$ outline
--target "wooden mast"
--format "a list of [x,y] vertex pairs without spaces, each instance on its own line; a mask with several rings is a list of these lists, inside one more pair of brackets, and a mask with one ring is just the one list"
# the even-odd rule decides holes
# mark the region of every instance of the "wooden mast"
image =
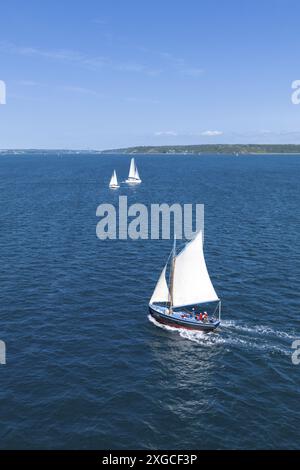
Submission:
[[173,253],[171,267],[170,277],[169,294],[169,303],[170,301],[169,313],[172,314],[173,312],[173,292],[174,280],[174,276],[176,257],[176,234],[174,237]]

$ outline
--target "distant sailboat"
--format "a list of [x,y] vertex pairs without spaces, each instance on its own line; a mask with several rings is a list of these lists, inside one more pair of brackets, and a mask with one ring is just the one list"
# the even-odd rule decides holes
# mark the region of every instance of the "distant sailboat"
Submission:
[[120,187],[118,183],[116,172],[114,169],[109,185],[109,188],[114,189],[118,189]]
[[[176,239],[174,245],[171,255],[170,276],[169,285],[167,284],[166,273],[168,262],[163,269],[149,303],[149,312],[154,319],[161,323],[176,327],[203,331],[208,332],[213,330],[219,326],[221,315],[221,302],[216,293],[213,286],[208,273],[204,257],[202,232],[200,231],[192,241],[188,243],[184,249],[176,256]],[[210,304],[214,305],[214,310],[209,315],[205,309],[211,310]]]
[[125,182],[125,183],[132,184],[139,184],[143,181],[140,178],[139,173],[133,157],[131,160],[128,178]]

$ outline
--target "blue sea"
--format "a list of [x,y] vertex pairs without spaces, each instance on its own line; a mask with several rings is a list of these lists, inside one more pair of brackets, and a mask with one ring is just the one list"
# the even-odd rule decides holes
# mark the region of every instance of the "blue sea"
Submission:
[[[122,184],[119,191],[111,192],[107,186],[114,167],[122,180],[128,175],[130,155],[35,155],[26,153],[14,156],[2,154],[0,158],[1,237],[0,242],[0,339],[6,343],[6,365],[0,365],[1,382],[0,447],[6,449],[218,449],[298,448],[300,439],[300,366],[292,363],[292,342],[300,337],[299,283],[300,259],[300,195],[299,188],[300,160],[299,156],[137,155],[136,160],[143,183],[134,189]],[[147,306],[157,279],[171,249],[172,240],[99,240],[96,236],[96,207],[103,202],[117,204],[119,195],[127,195],[129,203],[201,203],[205,205],[205,254],[210,275],[223,306],[221,328],[215,333],[186,332],[159,326],[149,320]]]

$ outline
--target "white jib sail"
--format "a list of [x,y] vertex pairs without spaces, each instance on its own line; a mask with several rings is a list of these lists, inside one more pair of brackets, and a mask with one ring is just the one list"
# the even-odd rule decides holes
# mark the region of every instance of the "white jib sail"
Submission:
[[111,178],[110,182],[110,186],[118,186],[118,182],[117,177],[115,170],[114,171]]
[[203,252],[202,231],[200,231],[192,241],[176,256],[173,284],[173,303],[174,307],[215,301],[219,300],[211,281],[208,273]]
[[150,304],[154,302],[167,302],[169,299],[169,291],[166,280],[166,266],[165,266],[162,271],[150,300]]
[[140,178],[138,170],[136,166],[135,167],[135,177],[134,175],[135,179],[140,180]]
[[128,178],[135,178],[136,170],[136,168],[134,158],[131,159],[131,160],[129,172]]

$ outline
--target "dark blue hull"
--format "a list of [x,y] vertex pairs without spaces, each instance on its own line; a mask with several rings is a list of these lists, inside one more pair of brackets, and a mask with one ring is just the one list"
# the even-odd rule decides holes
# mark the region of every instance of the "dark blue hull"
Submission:
[[203,322],[189,319],[185,320],[184,318],[179,318],[178,315],[176,316],[160,312],[155,309],[155,306],[151,305],[153,306],[149,306],[149,311],[151,315],[154,319],[160,323],[177,328],[185,328],[185,329],[201,331],[206,332],[210,332],[216,329],[220,324],[219,320],[212,322],[213,321]]

